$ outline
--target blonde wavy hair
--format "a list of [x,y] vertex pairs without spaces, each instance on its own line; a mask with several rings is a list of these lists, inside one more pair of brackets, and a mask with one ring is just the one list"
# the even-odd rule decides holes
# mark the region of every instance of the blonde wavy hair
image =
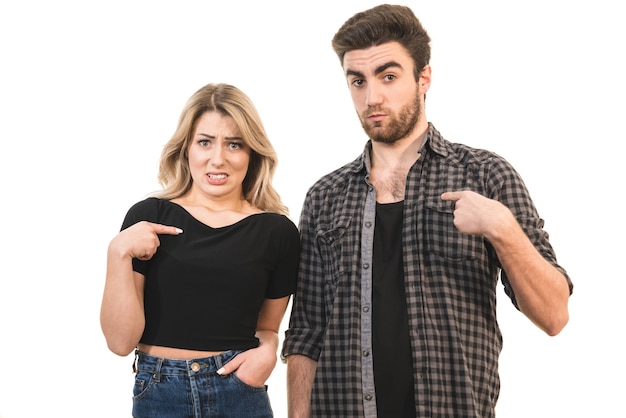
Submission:
[[198,120],[205,112],[216,111],[232,118],[241,132],[243,140],[251,149],[249,167],[243,182],[243,197],[259,210],[288,215],[288,209],[282,202],[272,183],[278,160],[275,150],[270,142],[255,106],[247,95],[232,85],[222,83],[218,84],[209,84],[201,88],[190,97],[181,113],[176,131],[163,148],[159,165],[158,181],[164,189],[153,195],[165,199],[176,199],[190,190],[192,181],[188,160],[188,149]]

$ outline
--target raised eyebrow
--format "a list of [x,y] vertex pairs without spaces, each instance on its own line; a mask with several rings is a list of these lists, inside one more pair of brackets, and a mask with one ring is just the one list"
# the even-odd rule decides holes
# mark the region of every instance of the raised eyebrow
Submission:
[[[378,67],[377,67],[374,72],[376,76],[386,71],[387,69],[392,68],[397,68],[401,69],[403,68],[401,64],[399,63],[394,61],[390,61]],[[364,78],[364,74],[358,71],[349,69],[347,70],[346,71],[346,76],[354,76],[360,78]]]
[[390,68],[396,68],[403,69],[402,65],[394,61],[390,61],[390,62],[384,64],[376,68],[375,72],[376,76],[385,71]]
[[364,74],[358,71],[348,69],[347,71],[346,69],[346,77],[350,76],[354,76],[358,78],[364,78]]
[[[216,136],[203,133],[198,133],[197,136],[199,136],[210,139],[215,139],[216,137]],[[225,137],[226,140],[231,141],[243,141],[243,138],[241,137],[236,136],[234,137]]]

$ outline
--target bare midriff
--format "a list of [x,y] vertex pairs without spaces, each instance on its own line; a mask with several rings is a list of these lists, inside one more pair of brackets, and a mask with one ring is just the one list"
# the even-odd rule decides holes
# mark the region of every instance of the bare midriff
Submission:
[[174,359],[187,360],[196,358],[211,357],[222,353],[225,351],[200,351],[158,346],[139,344],[137,348],[140,351],[155,357]]

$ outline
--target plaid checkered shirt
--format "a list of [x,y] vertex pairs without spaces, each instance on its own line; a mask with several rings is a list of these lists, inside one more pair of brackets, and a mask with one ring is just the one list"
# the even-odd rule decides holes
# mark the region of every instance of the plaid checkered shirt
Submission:
[[[418,417],[493,417],[500,386],[498,361],[502,346],[502,337],[496,318],[496,287],[500,279],[508,296],[516,307],[515,295],[491,245],[481,237],[461,233],[453,225],[454,202],[441,200],[442,192],[469,189],[489,198],[498,200],[510,209],[538,251],[565,275],[572,290],[573,286],[564,269],[559,266],[540,217],[520,176],[506,160],[492,152],[449,142],[429,123],[426,143],[406,179],[402,235],[405,286],[415,385],[415,404]],[[300,217],[302,248],[297,290],[294,299],[291,318],[282,349],[282,355],[301,354],[318,361],[311,397],[312,416],[327,418],[376,417],[376,398],[372,363],[371,304],[373,241],[376,198],[374,188],[368,180],[371,146],[368,142],[363,153],[356,160],[321,178],[308,190]]]

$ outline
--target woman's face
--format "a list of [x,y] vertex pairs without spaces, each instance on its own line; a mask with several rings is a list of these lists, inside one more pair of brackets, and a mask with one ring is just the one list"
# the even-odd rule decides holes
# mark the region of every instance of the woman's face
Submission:
[[216,111],[210,111],[205,113],[198,119],[188,151],[189,166],[193,182],[192,188],[210,198],[221,200],[241,200],[243,196],[242,185],[248,169],[251,151],[250,147],[245,144],[238,128],[233,119]]

